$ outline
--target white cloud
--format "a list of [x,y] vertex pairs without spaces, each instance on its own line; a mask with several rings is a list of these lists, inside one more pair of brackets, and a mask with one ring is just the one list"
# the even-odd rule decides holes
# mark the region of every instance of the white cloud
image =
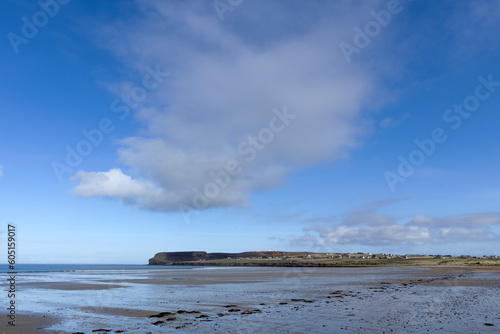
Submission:
[[418,215],[406,222],[398,222],[396,218],[389,215],[377,213],[379,209],[392,203],[392,200],[374,202],[357,211],[350,212],[341,221],[334,221],[329,224],[318,224],[304,229],[304,235],[292,239],[292,245],[305,246],[318,246],[323,247],[327,246],[352,244],[377,246],[400,245],[409,245],[418,246],[426,244],[439,244],[463,242],[486,242],[500,240],[500,234],[495,233],[491,227],[500,224],[500,212],[490,212],[451,216],[436,218],[423,215]]
[[[156,197],[150,194],[136,195],[143,208],[166,211],[179,210],[184,206],[195,207],[197,190],[207,195],[204,189],[213,180],[208,173],[224,170],[232,158],[240,163],[241,172],[231,178],[229,185],[197,207],[205,208],[224,206],[246,205],[250,194],[258,190],[273,187],[295,168],[347,157],[350,149],[360,145],[360,139],[372,130],[362,114],[363,107],[370,103],[376,91],[369,70],[362,70],[354,65],[348,66],[336,43],[341,35],[352,39],[353,21],[344,18],[359,15],[360,8],[350,8],[349,2],[343,2],[344,12],[332,10],[328,20],[293,21],[296,17],[287,17],[288,24],[301,24],[300,32],[294,35],[266,23],[269,29],[258,38],[237,25],[229,26],[221,23],[210,6],[210,13],[200,13],[199,7],[190,7],[181,3],[142,1],[138,4],[144,15],[139,21],[108,26],[101,31],[109,48],[138,70],[158,64],[172,75],[136,110],[136,117],[144,123],[146,128],[141,135],[124,139],[118,153],[121,162],[131,168],[132,174],[144,175],[159,190]],[[256,150],[256,157],[248,163],[249,156],[238,151],[239,147],[249,148],[248,139],[268,127],[274,116],[272,109],[282,110],[284,106],[296,117],[262,149]],[[119,198],[128,191],[110,190],[106,183],[93,182],[93,191],[85,192],[86,196],[106,196]],[[280,5],[261,2],[258,8]],[[363,13],[368,13],[375,4],[370,4]],[[319,10],[314,6],[305,6],[306,10]],[[279,17],[288,13],[277,11]]]
[[129,176],[125,174],[119,169],[112,169],[108,172],[88,172],[78,171],[74,178],[80,181],[78,186],[74,189],[74,193],[79,196],[85,197],[104,196],[111,198],[120,198],[127,203],[133,203],[139,205],[146,199],[158,197],[162,190],[154,186],[151,182],[142,180],[134,180]]
[[[359,226],[347,226],[343,225],[323,226],[316,226],[311,228],[307,228],[306,231],[311,232],[315,232],[319,235],[312,239],[309,232],[306,236],[312,242],[314,246],[323,246],[339,244],[376,245],[394,245],[401,244],[420,245],[425,243],[430,238],[429,229],[402,225],[395,223],[382,226],[365,225]],[[298,242],[302,243],[303,239],[300,236],[294,243]]]
[[0,165],[0,178],[3,177],[3,167],[4,166]]

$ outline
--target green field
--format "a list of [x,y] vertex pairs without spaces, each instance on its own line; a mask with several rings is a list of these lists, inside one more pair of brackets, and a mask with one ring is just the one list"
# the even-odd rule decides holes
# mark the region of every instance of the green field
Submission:
[[340,259],[336,258],[320,257],[315,258],[291,258],[283,259],[279,258],[255,259],[229,259],[202,261],[192,261],[174,262],[173,265],[191,265],[214,266],[299,266],[331,267],[340,266],[500,266],[500,259],[471,258],[469,259],[455,258],[437,259],[429,257],[403,258],[399,257],[383,259],[361,258],[344,258]]

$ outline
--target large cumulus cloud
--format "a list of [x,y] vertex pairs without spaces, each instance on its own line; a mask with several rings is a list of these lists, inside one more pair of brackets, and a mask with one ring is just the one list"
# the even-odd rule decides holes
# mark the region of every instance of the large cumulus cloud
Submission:
[[[140,1],[137,7],[142,11],[134,21],[110,24],[102,29],[102,39],[108,48],[132,68],[141,69],[159,64],[172,74],[135,110],[135,117],[145,125],[144,131],[121,141],[118,152],[120,163],[127,167],[120,170],[90,172],[80,171],[75,178],[80,182],[74,193],[81,196],[104,196],[123,199],[126,203],[150,210],[165,211],[246,205],[251,194],[256,191],[273,187],[297,168],[346,157],[351,149],[360,144],[360,138],[370,132],[370,126],[363,114],[363,108],[372,101],[376,91],[374,82],[369,72],[347,64],[338,46],[339,37],[352,35],[352,21],[345,19],[370,10],[352,7],[347,1],[328,5],[323,9],[302,4],[303,12],[288,12],[276,2],[261,2],[256,10],[269,12],[292,30],[273,29],[272,22],[262,23],[269,29],[262,33],[262,27],[253,26],[249,31],[236,24],[230,26],[222,24],[215,13],[201,10],[201,1],[190,7],[184,3]],[[237,163],[237,172],[231,174],[229,182],[217,182],[213,176],[223,174],[231,163]],[[252,12],[244,12],[243,4],[239,9],[243,18],[248,16],[247,25],[252,23]],[[298,19],[314,15],[307,11],[320,14],[317,19]],[[291,115],[284,122],[277,113]],[[212,189],[215,183],[220,189]]]

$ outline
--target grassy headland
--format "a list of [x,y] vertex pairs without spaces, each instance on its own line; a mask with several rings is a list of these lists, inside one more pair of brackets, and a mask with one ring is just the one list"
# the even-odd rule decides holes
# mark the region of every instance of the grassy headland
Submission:
[[500,258],[495,256],[475,257],[466,256],[458,257],[435,255],[420,255],[364,254],[360,253],[352,254],[310,253],[284,252],[271,251],[273,252],[219,253],[187,252],[158,253],[149,261],[150,265],[174,265],[197,266],[269,266],[292,267],[340,267],[363,266],[423,266],[427,267],[436,266],[500,266]]

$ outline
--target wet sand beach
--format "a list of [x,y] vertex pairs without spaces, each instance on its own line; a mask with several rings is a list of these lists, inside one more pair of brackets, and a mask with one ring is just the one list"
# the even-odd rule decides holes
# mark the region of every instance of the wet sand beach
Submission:
[[219,267],[189,269],[60,273],[54,276],[49,273],[23,274],[18,279],[19,296],[15,332],[8,328],[1,328],[6,333],[207,333],[213,332],[226,333],[420,333],[424,332],[437,333],[491,333],[500,331],[500,268],[414,267],[354,268],[252,268]]

